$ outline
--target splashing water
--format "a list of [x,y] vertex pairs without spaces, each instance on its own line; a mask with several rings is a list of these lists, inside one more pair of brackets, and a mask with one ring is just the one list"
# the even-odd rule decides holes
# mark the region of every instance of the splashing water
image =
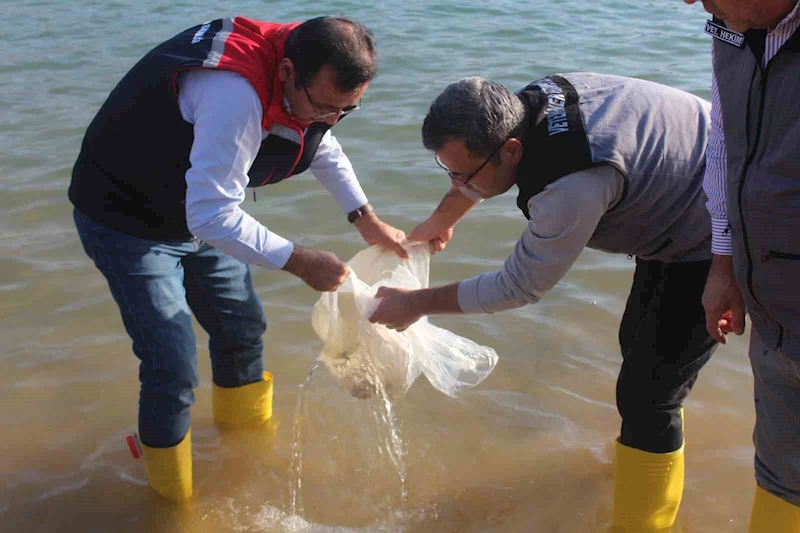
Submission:
[[[368,369],[371,394],[361,399],[370,403],[370,412],[375,423],[378,441],[377,451],[382,456],[387,456],[396,471],[400,484],[400,508],[405,508],[408,498],[407,488],[404,443],[400,435],[391,399],[374,369]],[[291,516],[303,515],[304,511],[302,498],[303,468],[303,437],[302,428],[304,420],[303,411],[311,377],[321,363],[317,361],[311,369],[301,387],[301,392],[296,403],[293,431],[291,474]],[[391,521],[399,516],[399,509],[389,509],[389,517]]]
[[[298,500],[301,496],[302,484],[302,460],[301,439],[302,415],[302,408],[308,384],[315,370],[320,366],[321,362],[316,362],[309,372],[303,384],[300,384],[301,392],[298,398],[295,410],[295,417],[293,431],[292,458],[291,467],[292,478],[291,491],[291,516],[296,516],[298,511]],[[299,512],[303,512],[301,500]]]
[[379,428],[382,424],[389,428],[389,432],[388,436],[384,438],[384,446],[392,462],[397,470],[401,486],[401,506],[405,507],[407,500],[406,471],[404,457],[405,455],[404,444],[399,434],[392,404],[390,399],[380,379],[375,380],[378,395],[377,402],[377,409],[373,409],[373,414]]

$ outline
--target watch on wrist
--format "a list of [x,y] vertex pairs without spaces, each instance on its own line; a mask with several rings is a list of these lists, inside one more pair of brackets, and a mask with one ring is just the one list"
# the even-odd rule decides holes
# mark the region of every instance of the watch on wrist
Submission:
[[362,206],[346,214],[348,222],[353,223],[363,216],[369,213],[374,212],[374,208],[368,202]]

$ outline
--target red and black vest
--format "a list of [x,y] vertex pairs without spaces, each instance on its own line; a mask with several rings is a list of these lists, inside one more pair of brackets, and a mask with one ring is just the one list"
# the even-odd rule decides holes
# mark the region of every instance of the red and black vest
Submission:
[[185,175],[190,166],[189,157],[194,137],[192,125],[184,120],[179,109],[177,78],[182,71],[192,68],[209,68],[233,71],[248,79],[257,92],[263,108],[262,127],[272,133],[265,138],[249,173],[251,187],[272,184],[308,169],[323,136],[330,127],[327,123],[313,123],[307,127],[291,118],[284,107],[283,83],[278,80],[278,65],[283,57],[286,40],[298,23],[278,24],[237,17],[230,19],[220,19],[190,28],[157,46],[142,58],[123,78],[111,93],[87,129],[78,158],[74,166],[69,191],[69,199],[80,211],[103,224],[138,237],[161,241],[184,241],[192,238],[186,224],[185,207],[186,186]]

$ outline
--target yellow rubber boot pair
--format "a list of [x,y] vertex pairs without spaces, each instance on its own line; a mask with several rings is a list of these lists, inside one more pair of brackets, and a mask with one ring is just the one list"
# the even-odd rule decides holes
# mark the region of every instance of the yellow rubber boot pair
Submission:
[[142,449],[148,481],[152,489],[162,496],[174,502],[181,502],[189,499],[192,495],[192,460],[191,431],[190,429],[179,444],[168,448],[152,448],[142,444]]
[[752,510],[749,529],[749,533],[800,533],[800,508],[768,492],[757,486]]
[[684,447],[669,453],[652,453],[632,448],[616,442],[616,451],[613,508],[613,521],[614,531],[623,531],[627,533],[645,533],[668,532],[673,526],[682,497],[684,485]]

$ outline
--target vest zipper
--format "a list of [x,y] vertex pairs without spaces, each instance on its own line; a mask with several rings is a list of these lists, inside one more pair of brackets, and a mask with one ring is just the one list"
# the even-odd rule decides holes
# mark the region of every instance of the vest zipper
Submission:
[[[763,122],[763,116],[766,93],[766,87],[769,69],[775,58],[774,57],[762,71],[762,76],[759,84],[761,96],[758,113],[756,130],[751,151],[750,151],[741,172],[738,190],[738,207],[742,230],[742,236],[747,262],[747,277],[746,275],[747,288],[754,300],[758,305],[762,305],[755,294],[753,286],[753,272],[754,266],[748,240],[743,207],[743,191],[748,170],[754,161],[760,139]],[[776,351],[780,351],[782,345],[784,334],[784,329],[782,325],[778,323],[779,333]],[[762,68],[757,62],[756,69]],[[748,114],[750,107],[748,104]]]

